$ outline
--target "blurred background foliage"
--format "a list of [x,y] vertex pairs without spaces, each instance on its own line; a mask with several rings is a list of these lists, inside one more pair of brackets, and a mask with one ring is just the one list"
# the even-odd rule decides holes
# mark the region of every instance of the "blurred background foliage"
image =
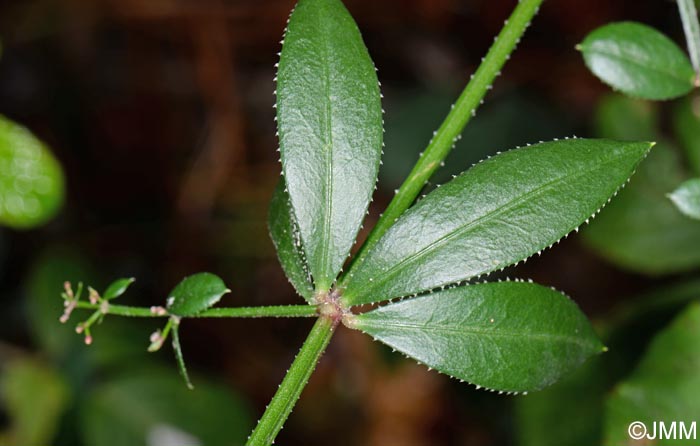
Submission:
[[[267,205],[279,172],[273,116],[273,67],[291,0],[165,0],[137,1],[26,0],[1,3],[0,131],[0,446],[240,445],[277,386],[311,325],[307,320],[187,320],[181,331],[196,389],[189,392],[179,378],[170,352],[147,354],[148,336],[159,322],[108,318],[94,330],[94,344],[87,348],[73,330],[79,314],[68,325],[60,325],[62,281],[85,281],[99,288],[118,276],[138,278],[124,301],[143,306],[162,304],[166,293],[185,275],[205,269],[222,276],[233,292],[224,298],[226,306],[298,303],[278,264],[265,227]],[[570,294],[594,321],[610,350],[547,391],[522,397],[505,397],[479,391],[391,355],[363,335],[340,329],[278,441],[282,444],[393,445],[573,445],[616,444],[626,432],[624,417],[666,415],[700,420],[698,377],[700,333],[696,300],[700,293],[700,223],[683,217],[666,198],[683,180],[700,174],[700,98],[696,95],[672,102],[652,103],[614,95],[587,71],[574,47],[591,29],[614,20],[638,20],[684,42],[674,2],[645,1],[562,0],[546,4],[433,185],[488,155],[528,143],[574,135],[659,142],[629,184],[590,226],[508,274],[551,285]],[[347,0],[378,68],[385,98],[386,146],[378,190],[365,228],[371,227],[492,41],[515,2],[511,0]],[[646,394],[645,405],[633,398]]]

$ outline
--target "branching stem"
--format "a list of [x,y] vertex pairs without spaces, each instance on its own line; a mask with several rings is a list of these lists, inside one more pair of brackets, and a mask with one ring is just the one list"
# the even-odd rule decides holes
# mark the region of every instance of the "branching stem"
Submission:
[[[251,318],[274,317],[312,317],[317,316],[317,312],[316,307],[308,305],[283,305],[279,306],[239,307],[215,308],[211,308],[191,317],[204,318]],[[109,304],[107,314],[132,317],[169,317],[170,315],[166,312],[157,312],[150,308],[115,305]],[[100,310],[100,304],[93,304],[86,302],[77,302],[76,308]]]

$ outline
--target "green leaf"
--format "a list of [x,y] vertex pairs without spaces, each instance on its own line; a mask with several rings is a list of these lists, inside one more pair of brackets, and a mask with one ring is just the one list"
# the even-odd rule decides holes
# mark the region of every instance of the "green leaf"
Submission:
[[675,273],[692,269],[700,265],[700,222],[687,218],[681,214],[667,196],[684,181],[685,177],[677,153],[665,143],[659,143],[640,167],[630,183],[593,223],[582,231],[583,240],[608,260],[625,269],[652,275]]
[[63,173],[60,166],[47,147],[26,129],[0,115],[0,224],[19,229],[29,229],[43,224],[53,217],[62,205],[64,198],[64,182]]
[[192,275],[182,280],[169,294],[167,306],[168,312],[177,316],[193,316],[213,306],[220,300],[222,296],[230,291],[219,277],[213,274],[204,272]]
[[110,300],[118,297],[122,295],[135,280],[134,278],[121,278],[111,283],[104,292],[102,296],[105,299]]
[[[631,444],[628,432],[629,424],[636,421],[644,422],[651,431],[653,421],[664,421],[668,427],[672,421],[684,422],[687,427],[700,418],[700,376],[697,372],[700,367],[700,304],[693,303],[666,329],[656,336],[641,362],[629,378],[617,386],[607,402],[605,437],[604,445],[615,446],[621,444]],[[659,444],[694,445],[696,441],[677,441]]]
[[694,72],[686,54],[670,39],[653,28],[635,22],[621,22],[605,25],[591,32],[577,48],[581,50],[586,64],[595,75],[613,88],[630,95],[648,99],[660,100],[673,98],[687,94],[693,88]]
[[119,446],[128,445],[132,446],[169,445],[190,446],[198,445],[217,446],[243,444],[252,425],[249,410],[240,398],[228,388],[218,385],[209,384],[203,378],[195,391],[190,391],[183,385],[177,373],[170,370],[151,367],[137,370],[128,370],[122,375],[100,384],[85,394],[85,400],[80,409],[80,425],[84,445]]
[[595,356],[574,372],[547,389],[515,400],[518,446],[588,446],[599,444],[602,438],[604,398],[609,389],[609,377],[605,366],[609,359],[609,352],[604,356]]
[[685,153],[692,171],[696,175],[700,175],[700,97],[696,96],[679,102],[673,115],[673,126],[677,137],[681,146]]
[[10,418],[10,444],[21,445],[34,445],[51,444],[58,429],[62,414],[66,410],[70,397],[67,385],[56,371],[44,364],[26,359],[20,359],[4,364],[5,368],[0,376],[0,395],[5,403],[5,407]]
[[556,242],[598,211],[628,178],[649,149],[650,143],[628,143],[603,140],[574,139],[544,143],[507,152],[486,160],[431,193],[406,212],[375,246],[347,283],[343,297],[344,303],[354,305],[409,295],[465,280],[500,269],[520,261]]
[[285,189],[285,184],[283,178],[278,184],[273,195],[268,216],[268,224],[271,237],[276,249],[280,263],[287,277],[297,292],[309,302],[313,301],[313,286],[303,252],[298,226],[289,202],[289,197]]
[[597,136],[610,139],[634,141],[658,140],[658,108],[656,103],[628,97],[623,95],[610,93],[599,102],[595,115],[595,126]]
[[683,183],[669,195],[669,198],[683,214],[693,219],[700,220],[700,179],[698,178],[688,180]]
[[277,94],[277,116],[282,164],[292,207],[298,223],[304,250],[317,291],[325,291],[329,289],[347,257],[366,213],[376,182],[382,148],[382,115],[378,83],[375,70],[356,25],[340,0],[300,0],[290,18],[279,63]]
[[488,389],[515,392],[538,390],[551,384],[594,354],[602,352],[604,348],[594,333],[590,324],[573,301],[552,289],[531,283],[517,282],[500,282],[479,284],[454,288],[384,306],[372,311],[358,315],[351,325],[399,351],[439,371]]

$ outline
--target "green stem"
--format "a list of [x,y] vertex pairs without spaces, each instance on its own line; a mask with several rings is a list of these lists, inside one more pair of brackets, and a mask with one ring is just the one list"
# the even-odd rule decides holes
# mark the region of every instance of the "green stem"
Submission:
[[334,331],[335,324],[330,317],[319,317],[267,408],[247,441],[246,446],[267,446],[272,444],[292,410],[323,352],[328,344]]
[[278,306],[243,307],[231,308],[212,308],[196,315],[193,317],[208,317],[212,318],[225,317],[244,317],[248,318],[271,317],[313,317],[318,316],[317,307],[309,305],[282,305]]
[[695,4],[695,0],[677,0],[677,2],[687,42],[688,49],[693,67],[696,73],[696,78],[695,82],[696,86],[700,86],[700,25],[698,22],[698,16]]
[[[204,311],[194,316],[199,318],[206,317],[211,317],[215,318],[228,317],[234,318],[238,317],[243,318],[278,317],[310,317],[317,316],[316,306],[306,305],[282,305],[280,306],[242,307],[216,308],[212,308]],[[137,307],[109,304],[107,315],[109,314],[132,317],[169,317],[171,314],[161,314],[152,312],[150,308]],[[88,309],[100,309],[100,304],[91,304],[87,302],[77,302],[77,308]]]
[[521,0],[514,10],[470,81],[457,100],[409,175],[398,191],[364,243],[347,272],[339,281],[341,288],[354,269],[364,260],[369,251],[400,216],[413,203],[428,180],[440,166],[458,139],[463,129],[475,113],[483,98],[522,36],[543,0]]

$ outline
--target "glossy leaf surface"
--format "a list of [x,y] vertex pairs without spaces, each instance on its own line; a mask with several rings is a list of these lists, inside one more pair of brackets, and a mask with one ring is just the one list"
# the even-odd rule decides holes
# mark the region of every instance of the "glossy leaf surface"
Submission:
[[[604,445],[631,444],[628,429],[630,423],[638,421],[644,423],[652,434],[653,423],[663,421],[668,427],[673,422],[684,422],[687,429],[700,418],[700,376],[697,372],[700,367],[700,305],[693,303],[666,329],[655,338],[638,367],[628,379],[617,386],[607,402],[605,438]],[[659,444],[692,445],[698,442],[694,440],[678,440]],[[677,435],[680,428],[677,424]],[[657,426],[657,439],[659,433]]]
[[485,274],[518,262],[549,246],[577,227],[604,205],[633,172],[637,164],[649,150],[650,143],[630,143],[601,140],[573,139],[544,143],[503,153],[485,161],[432,192],[406,212],[369,253],[346,285],[343,298],[346,303],[355,305],[418,293]]
[[697,178],[688,180],[683,183],[669,195],[669,198],[684,215],[697,220],[700,219],[700,179]]
[[118,297],[122,295],[129,287],[135,280],[134,278],[122,278],[116,280],[110,284],[104,292],[102,296],[105,299],[110,300]]
[[64,200],[64,179],[62,169],[47,147],[25,128],[0,115],[0,224],[21,229],[33,228],[46,222],[56,214]]
[[671,40],[663,34],[648,26],[632,22],[619,22],[603,26],[590,33],[578,47],[582,52],[586,65],[600,79],[615,89],[630,95],[655,100],[669,99],[687,94],[693,88],[694,72],[686,54]]
[[272,240],[275,246],[280,263],[287,277],[299,295],[311,302],[313,295],[313,286],[304,255],[300,235],[296,221],[290,206],[289,197],[285,190],[284,179],[278,183],[271,201],[268,217],[268,224]]
[[381,153],[382,137],[382,115],[377,75],[355,22],[339,0],[300,0],[290,18],[279,63],[277,94],[277,117],[283,170],[293,210],[297,220],[306,257],[316,288],[322,291],[329,289],[347,257],[366,213],[376,182]]
[[198,273],[184,279],[169,293],[167,309],[169,313],[179,316],[192,316],[205,310],[216,304],[220,300],[222,296],[230,291],[219,277],[210,273]]
[[547,386],[592,355],[603,351],[603,347],[593,331],[588,321],[573,301],[552,289],[535,284],[520,282],[498,282],[472,285],[454,288],[384,306],[357,316],[355,327],[397,350],[441,372],[489,389],[517,392],[536,390]]

